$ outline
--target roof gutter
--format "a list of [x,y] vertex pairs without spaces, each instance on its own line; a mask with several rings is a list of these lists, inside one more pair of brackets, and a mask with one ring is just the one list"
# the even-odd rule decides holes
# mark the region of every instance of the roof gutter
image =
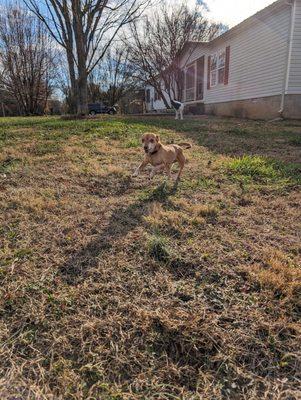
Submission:
[[287,60],[285,72],[285,74],[283,86],[281,97],[281,102],[280,107],[279,114],[282,118],[283,115],[285,103],[285,95],[287,94],[289,83],[290,67],[291,63],[292,49],[293,41],[294,29],[296,10],[296,0],[292,0],[286,3],[291,6],[291,17],[289,35],[288,41]]

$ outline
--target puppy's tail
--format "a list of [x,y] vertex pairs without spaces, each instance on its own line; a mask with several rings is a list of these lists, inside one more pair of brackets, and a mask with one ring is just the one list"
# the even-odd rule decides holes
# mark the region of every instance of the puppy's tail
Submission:
[[189,143],[185,142],[181,143],[178,143],[178,146],[182,147],[184,149],[189,149],[193,146]]

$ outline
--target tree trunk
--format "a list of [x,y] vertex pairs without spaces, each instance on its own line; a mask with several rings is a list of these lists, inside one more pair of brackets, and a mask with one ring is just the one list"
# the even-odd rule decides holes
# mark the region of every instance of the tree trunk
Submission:
[[[167,109],[170,109],[170,106],[167,100],[163,91],[163,89],[162,91],[161,88],[159,93],[161,96],[165,106]],[[168,93],[168,94],[171,99],[170,94],[170,93]]]
[[66,48],[67,54],[67,59],[69,70],[69,74],[71,90],[70,108],[69,112],[74,115],[77,111],[77,84],[75,72],[75,68],[73,56],[72,51],[72,42],[68,41],[67,44],[67,50]]
[[80,115],[86,115],[88,112],[88,89],[87,74],[85,70],[80,72],[77,84],[78,95],[77,96],[78,103],[77,104],[77,114]]
[[[157,78],[158,77],[152,77],[152,79],[150,79],[150,82],[153,87],[161,97],[163,101],[166,108],[166,109],[170,109],[171,108],[166,98],[165,93],[162,89],[161,85],[158,85]],[[171,99],[170,92],[167,92],[167,93]]]
[[78,68],[77,91],[77,115],[86,115],[88,112],[88,83],[87,76],[88,78],[87,69],[87,54],[86,43],[83,25],[84,14],[81,8],[81,0],[72,0],[73,18],[73,28],[75,37],[77,57]]

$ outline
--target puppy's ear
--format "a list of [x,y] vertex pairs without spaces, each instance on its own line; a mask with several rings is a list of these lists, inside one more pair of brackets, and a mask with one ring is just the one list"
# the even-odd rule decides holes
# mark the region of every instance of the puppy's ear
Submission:
[[156,135],[156,139],[158,143],[160,140],[160,139],[159,135]]

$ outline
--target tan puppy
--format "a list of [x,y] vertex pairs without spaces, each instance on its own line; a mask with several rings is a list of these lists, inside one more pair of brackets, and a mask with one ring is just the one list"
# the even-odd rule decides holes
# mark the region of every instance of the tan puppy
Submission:
[[171,177],[171,167],[173,163],[178,162],[180,167],[179,171],[177,175],[176,180],[177,182],[179,180],[186,161],[182,148],[186,148],[187,149],[191,148],[191,144],[187,143],[174,144],[164,145],[160,142],[160,139],[158,135],[151,133],[147,133],[143,135],[142,140],[143,147],[145,152],[145,156],[143,161],[136,170],[133,176],[138,176],[141,171],[145,168],[147,164],[151,164],[153,168],[150,175],[150,180],[158,172],[166,170],[165,171],[170,179]]

